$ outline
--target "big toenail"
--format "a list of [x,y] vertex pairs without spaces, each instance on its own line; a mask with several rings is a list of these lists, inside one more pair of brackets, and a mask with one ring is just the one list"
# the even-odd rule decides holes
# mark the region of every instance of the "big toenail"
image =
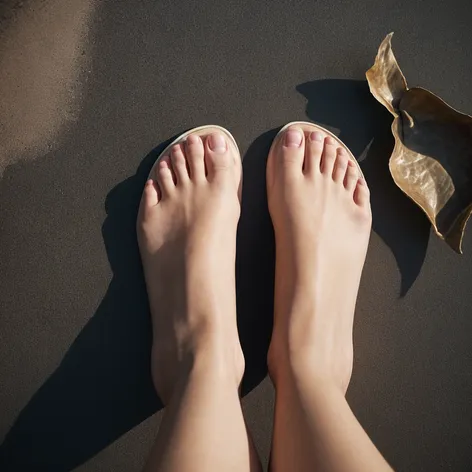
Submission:
[[209,142],[209,146],[211,150],[217,153],[224,153],[227,149],[226,145],[226,141],[224,137],[220,134],[211,134],[210,137]]
[[288,147],[298,147],[301,145],[303,137],[302,133],[298,130],[292,129],[290,129],[286,131],[285,136],[285,146]]
[[311,141],[315,141],[322,142],[323,140],[323,134],[320,132],[316,131],[311,133],[310,136]]

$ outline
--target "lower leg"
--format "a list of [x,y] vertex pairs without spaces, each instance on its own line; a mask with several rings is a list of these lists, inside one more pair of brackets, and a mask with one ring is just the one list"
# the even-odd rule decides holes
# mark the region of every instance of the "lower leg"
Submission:
[[[218,349],[208,348],[197,352],[182,368],[170,400],[167,405],[154,447],[150,456],[145,470],[149,472],[159,471],[204,472],[211,470],[246,471],[258,471],[259,462],[244,421],[238,391],[238,385],[231,371],[222,361]],[[206,344],[212,343],[207,339]]]
[[176,144],[159,162],[144,190],[138,221],[138,238],[150,304],[153,328],[152,373],[156,390],[167,407],[147,467],[146,471],[193,472],[216,470],[254,472],[259,469],[259,462],[244,422],[238,391],[244,369],[244,360],[238,337],[236,322],[235,269],[236,229],[240,211],[238,196],[241,178],[241,166],[238,150],[228,136],[218,130],[213,130],[209,136],[189,135],[185,143]]
[[268,199],[276,237],[276,272],[274,328],[269,354],[269,371],[276,389],[276,402],[271,467],[275,472],[293,470],[302,472],[315,470],[341,472],[374,470],[378,471],[391,470],[356,419],[345,399],[352,369],[352,327],[356,298],[370,232],[371,217],[367,186],[348,154],[335,139],[315,130],[292,127],[276,139],[269,156],[267,171]]
[[296,470],[301,472],[314,470],[340,472],[390,471],[391,469],[376,448],[354,415],[345,398],[343,390],[334,382],[327,379],[313,377],[312,367],[308,365],[298,370],[290,370],[284,374],[273,369],[271,375],[274,380],[276,389],[276,401],[271,463],[271,469],[275,472],[290,470]]

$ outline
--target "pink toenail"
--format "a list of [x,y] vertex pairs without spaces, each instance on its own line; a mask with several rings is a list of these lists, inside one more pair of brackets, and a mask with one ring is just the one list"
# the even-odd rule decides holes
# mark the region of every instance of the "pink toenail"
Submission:
[[164,156],[160,161],[159,163],[159,167],[163,169],[168,168],[169,168],[169,158],[168,156]]
[[186,140],[187,144],[195,144],[197,143],[199,139],[198,135],[196,135],[192,134],[188,136]]
[[225,138],[220,134],[211,134],[209,140],[209,146],[211,150],[217,153],[223,153],[226,151],[227,147]]
[[323,134],[320,132],[316,131],[311,133],[310,136],[311,141],[323,142]]
[[298,130],[294,129],[290,129],[286,131],[285,136],[285,146],[288,147],[300,147],[303,137],[302,133]]

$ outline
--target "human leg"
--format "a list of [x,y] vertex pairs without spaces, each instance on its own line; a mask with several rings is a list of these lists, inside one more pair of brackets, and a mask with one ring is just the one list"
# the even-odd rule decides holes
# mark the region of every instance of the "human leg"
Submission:
[[184,143],[175,144],[158,163],[144,189],[137,226],[138,237],[145,275],[153,323],[152,373],[156,389],[167,406],[146,471],[162,471],[195,472],[212,470],[257,471],[259,463],[243,418],[238,390],[244,369],[244,359],[239,342],[236,323],[235,266],[236,230],[240,212],[241,163],[237,147],[222,130],[214,129],[190,134]]
[[350,159],[349,152],[333,137],[307,125],[294,125],[277,137],[270,153],[267,166],[268,200],[276,237],[276,269],[274,326],[268,361],[270,374],[276,389],[276,402],[271,466],[273,471],[342,471],[391,470],[356,419],[345,399],[352,369],[352,326],[357,293],[370,233],[371,217],[368,188],[355,163]]

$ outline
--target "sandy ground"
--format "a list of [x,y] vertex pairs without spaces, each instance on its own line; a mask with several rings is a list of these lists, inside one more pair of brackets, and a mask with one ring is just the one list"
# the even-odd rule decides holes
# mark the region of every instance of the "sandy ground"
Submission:
[[269,453],[274,390],[266,377],[265,356],[271,328],[274,259],[274,240],[265,198],[264,163],[275,129],[295,119],[310,119],[333,129],[362,161],[361,166],[371,188],[374,226],[356,312],[354,377],[348,395],[353,410],[388,460],[400,471],[469,471],[472,464],[472,291],[472,229],[466,233],[463,257],[455,254],[431,232],[425,217],[393,183],[386,166],[392,145],[389,114],[370,96],[364,77],[385,34],[395,30],[393,46],[409,84],[427,87],[458,109],[472,114],[471,8],[468,0],[417,2],[402,0],[352,2],[347,0],[283,2],[232,1],[104,0],[96,4],[86,0],[30,1],[17,8],[2,2],[0,44],[0,372],[0,470],[10,471],[140,471],[163,412],[149,381],[149,315],[134,231],[137,205],[146,175],[161,146],[173,136],[192,126],[215,123],[231,129],[244,155],[243,211],[238,234],[237,287],[239,327],[247,362],[243,402],[246,416],[265,464]]
[[66,128],[78,119],[81,103],[82,86],[89,72],[87,68],[87,56],[90,46],[88,39],[96,0],[31,0],[24,2],[8,2],[2,6],[0,36],[0,176],[8,165],[22,159],[30,159],[43,155],[53,148]]

